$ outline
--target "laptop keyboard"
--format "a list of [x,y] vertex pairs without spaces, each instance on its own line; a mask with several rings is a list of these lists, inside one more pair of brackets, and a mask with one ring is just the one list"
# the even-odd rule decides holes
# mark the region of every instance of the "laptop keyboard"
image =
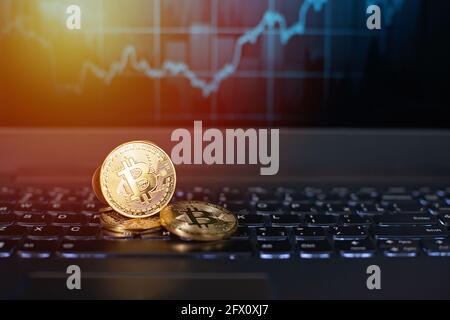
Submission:
[[176,190],[174,200],[200,200],[221,204],[237,214],[240,227],[230,240],[213,243],[181,242],[164,230],[136,237],[110,233],[101,229],[98,209],[105,206],[97,201],[89,187],[75,188],[42,188],[32,187],[22,188],[0,187],[0,259],[13,258],[79,258],[86,259],[116,257],[184,256],[206,259],[240,259],[309,259],[391,257],[416,257],[420,255],[450,257],[449,227],[450,223],[450,188],[406,188],[402,187],[380,188],[321,188],[313,187],[291,188],[267,188],[262,186],[245,188],[224,187],[219,189],[196,187]]

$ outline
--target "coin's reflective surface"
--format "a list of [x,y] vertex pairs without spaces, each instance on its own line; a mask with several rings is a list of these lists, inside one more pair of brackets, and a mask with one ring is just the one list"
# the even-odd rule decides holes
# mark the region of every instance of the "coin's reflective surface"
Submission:
[[124,144],[118,147],[111,152],[105,160],[100,171],[100,184],[102,193],[106,201],[114,210],[127,217],[132,218],[139,218],[148,217],[157,213],[165,206],[169,203],[175,190],[176,182],[176,175],[174,166],[169,156],[161,149],[153,143],[145,141],[137,141]]
[[185,240],[210,241],[224,239],[232,235],[235,231],[237,227],[237,218],[233,213],[220,206],[198,201],[180,201],[166,207],[160,212],[161,223],[167,230]]
[[146,218],[133,219],[127,218],[120,214],[114,211],[108,211],[101,214],[100,218],[103,228],[112,231],[122,232],[125,231],[133,232],[154,231],[160,229],[161,225],[160,220],[158,216],[154,216]]
[[102,193],[100,185],[100,173],[101,167],[98,167],[95,171],[93,176],[92,179],[92,186],[94,193],[98,200],[105,204],[107,203]]

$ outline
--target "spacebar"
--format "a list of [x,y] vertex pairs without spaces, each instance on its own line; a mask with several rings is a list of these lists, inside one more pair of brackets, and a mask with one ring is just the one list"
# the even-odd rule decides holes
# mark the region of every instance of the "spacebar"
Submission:
[[61,244],[57,252],[57,255],[64,258],[101,258],[111,256],[198,256],[202,257],[227,256],[250,256],[252,253],[252,248],[250,243],[246,241],[224,241],[209,243],[193,243],[177,241],[152,241],[140,240],[118,241],[92,240],[94,241],[66,241]]
[[448,237],[448,232],[445,227],[438,226],[422,227],[419,226],[415,227],[375,227],[372,231],[375,238],[380,239],[403,238],[444,238]]

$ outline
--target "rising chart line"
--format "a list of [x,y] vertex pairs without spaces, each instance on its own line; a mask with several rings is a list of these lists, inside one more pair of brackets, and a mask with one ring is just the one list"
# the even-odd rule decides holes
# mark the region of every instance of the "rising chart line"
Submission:
[[[168,60],[162,63],[161,68],[152,68],[147,59],[139,58],[136,47],[129,45],[123,49],[119,60],[112,63],[107,69],[89,61],[83,64],[77,81],[71,84],[66,84],[58,87],[65,91],[71,91],[79,94],[83,92],[88,76],[91,75],[103,81],[106,85],[110,85],[115,78],[120,76],[130,69],[152,79],[159,79],[168,76],[181,76],[188,80],[193,88],[201,90],[204,97],[208,97],[219,89],[222,82],[237,72],[242,60],[244,46],[254,44],[267,32],[278,31],[280,41],[282,45],[286,45],[293,37],[305,34],[309,11],[321,12],[329,0],[304,0],[300,7],[297,21],[289,27],[284,15],[274,10],[267,10],[258,24],[241,35],[236,41],[231,61],[218,70],[210,80],[203,79],[185,63]],[[52,62],[54,64],[54,49],[51,43],[41,36],[33,31],[28,30],[24,27],[22,19],[17,19],[4,29],[0,30],[0,34],[5,34],[17,31],[26,38],[34,41],[49,51]],[[391,23],[395,15],[403,6],[406,0],[366,0],[366,5],[375,4],[382,6],[387,25]],[[54,66],[54,75],[56,80],[56,67]]]
[[321,11],[328,0],[305,0],[300,8],[297,22],[289,27],[285,18],[281,13],[271,10],[266,11],[262,19],[258,25],[244,33],[237,41],[235,47],[232,60],[230,63],[224,65],[213,77],[211,81],[203,80],[184,62],[165,61],[160,68],[152,68],[147,60],[138,58],[137,49],[133,46],[128,46],[124,48],[120,60],[111,64],[109,69],[104,69],[91,62],[87,62],[83,65],[78,83],[70,85],[65,85],[67,89],[80,93],[83,91],[85,82],[89,74],[93,74],[96,77],[102,80],[108,85],[117,77],[121,75],[129,68],[148,77],[153,79],[162,78],[168,75],[175,76],[180,75],[187,79],[193,88],[200,89],[204,97],[209,97],[211,94],[219,89],[221,83],[236,72],[241,63],[243,47],[248,44],[255,44],[260,37],[267,31],[273,31],[278,30],[280,35],[280,40],[282,44],[287,44],[292,37],[304,34],[306,26],[308,13],[312,9],[317,12]]

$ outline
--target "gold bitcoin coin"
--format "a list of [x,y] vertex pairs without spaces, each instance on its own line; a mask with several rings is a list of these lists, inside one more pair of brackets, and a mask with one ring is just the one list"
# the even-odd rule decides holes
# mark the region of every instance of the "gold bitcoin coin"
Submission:
[[101,213],[110,212],[115,211],[110,207],[103,207],[105,208],[101,208],[98,210],[100,214]]
[[176,174],[174,166],[169,156],[160,148],[151,142],[143,141],[134,141],[119,146],[110,153],[105,160],[101,168],[100,175],[100,184],[102,193],[106,201],[114,210],[127,217],[132,218],[143,218],[151,216],[157,213],[168,204],[172,197],[175,190],[176,182]]
[[101,168],[99,166],[95,171],[93,176],[92,179],[92,186],[94,193],[98,200],[104,204],[106,204],[107,203],[102,193],[100,185],[100,172]]
[[185,240],[208,241],[213,241],[227,238],[234,233],[238,225],[236,216],[231,212],[220,206],[198,201],[181,201],[165,207],[160,213],[161,224],[170,232]]
[[101,214],[100,219],[102,226],[106,229],[113,231],[123,231],[138,232],[159,229],[161,225],[159,217],[155,216],[150,217],[146,218],[134,219],[130,219],[123,216],[116,212],[112,211],[113,212],[105,212]]
[[110,226],[103,226],[103,233],[107,232],[108,233],[112,233],[116,235],[117,236],[134,236],[149,235],[160,230],[160,228],[156,229],[144,230],[128,230],[116,227]]

